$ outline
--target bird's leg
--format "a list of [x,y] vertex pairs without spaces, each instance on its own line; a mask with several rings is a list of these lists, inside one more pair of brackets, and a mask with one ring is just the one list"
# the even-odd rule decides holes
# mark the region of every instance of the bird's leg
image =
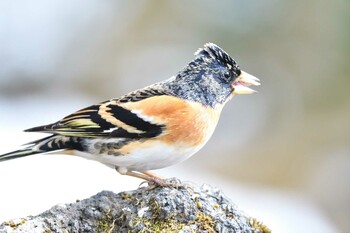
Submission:
[[146,171],[140,172],[129,171],[125,174],[143,179],[155,185],[156,186],[166,187],[177,188],[182,188],[186,186],[180,183],[182,182],[176,178],[174,183],[174,179],[168,180],[157,176],[151,173]]
[[150,172],[146,171],[143,171],[139,173],[141,173],[149,177],[151,177],[150,178],[149,182],[153,183],[158,186],[164,187],[168,187],[179,188],[180,186],[179,184],[175,184],[170,182],[170,181],[156,175]]
[[129,171],[126,169],[121,167],[117,167],[116,165],[115,170],[122,175],[127,175],[135,177],[146,180],[146,181],[150,181],[151,178],[152,177],[147,174],[143,174],[138,172],[131,171]]
[[170,182],[165,179],[159,177],[151,173],[146,171],[144,172],[128,171],[125,169],[117,167],[115,167],[116,171],[121,174],[123,175],[127,175],[135,177],[146,180],[147,181],[156,185],[156,186],[167,187],[172,187],[174,188],[183,187],[179,184],[175,184]]
[[170,184],[170,183],[166,181],[166,180],[156,176],[152,174],[152,175],[142,172],[138,173],[140,172],[131,171],[127,171],[125,175],[127,175],[143,179],[151,183],[157,185],[155,186],[168,187],[172,186]]
[[165,178],[162,178],[150,172],[146,171],[143,171],[139,173],[142,173],[150,177],[157,178],[158,179],[162,179],[162,180]]

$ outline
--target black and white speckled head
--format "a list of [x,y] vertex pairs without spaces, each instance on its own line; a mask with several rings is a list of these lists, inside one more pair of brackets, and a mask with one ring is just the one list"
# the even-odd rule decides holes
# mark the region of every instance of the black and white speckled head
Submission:
[[181,98],[202,103],[207,106],[215,107],[216,105],[225,103],[234,91],[234,82],[242,73],[238,65],[226,52],[216,45],[212,43],[206,43],[203,49],[199,49],[195,54],[195,59],[186,66],[174,77],[164,83],[165,87],[173,94]]

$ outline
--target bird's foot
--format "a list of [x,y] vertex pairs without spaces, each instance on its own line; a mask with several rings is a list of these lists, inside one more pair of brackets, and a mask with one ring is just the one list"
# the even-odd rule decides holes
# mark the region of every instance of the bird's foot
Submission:
[[154,188],[159,187],[164,187],[180,189],[181,188],[185,188],[185,184],[183,184],[180,180],[176,178],[164,179],[156,177],[151,177],[148,181],[148,182],[150,186],[154,186]]
[[126,169],[122,169],[118,167],[115,167],[116,171],[123,175],[127,175],[139,178],[146,180],[140,184],[140,186],[147,182],[151,188],[161,187],[178,188],[176,189],[183,188],[186,186],[178,179],[176,178],[165,179],[157,176],[147,171],[138,172],[136,171],[127,171]]

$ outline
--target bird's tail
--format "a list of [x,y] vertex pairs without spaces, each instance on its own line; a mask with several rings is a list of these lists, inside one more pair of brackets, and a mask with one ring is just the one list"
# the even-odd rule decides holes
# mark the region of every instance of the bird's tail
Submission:
[[30,147],[28,148],[21,149],[4,154],[0,155],[0,162],[12,159],[19,158],[27,156],[36,154],[41,153],[41,152],[33,150],[34,149]]
[[13,159],[24,157],[36,154],[51,152],[60,150],[69,149],[80,149],[79,146],[81,147],[80,143],[77,138],[58,135],[51,135],[51,136],[44,138],[25,144],[23,149],[21,149],[4,154],[0,155],[0,162]]

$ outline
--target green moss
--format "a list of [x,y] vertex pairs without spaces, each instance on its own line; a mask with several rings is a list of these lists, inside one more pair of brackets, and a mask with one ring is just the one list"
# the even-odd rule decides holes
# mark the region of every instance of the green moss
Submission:
[[141,202],[142,201],[138,199],[127,192],[123,192],[122,194],[121,192],[121,197],[122,199],[132,203],[136,206],[140,206],[139,205]]
[[152,217],[153,219],[157,219],[159,217],[161,210],[161,208],[158,202],[153,198],[151,198],[147,204],[147,207],[148,205],[152,213]]
[[109,211],[108,210],[104,216],[99,218],[97,224],[97,228],[96,232],[99,233],[107,233],[112,232],[115,226],[115,220],[117,219],[113,219],[113,217],[110,210]]
[[[201,231],[205,231],[209,233],[217,232],[215,230],[216,223],[213,218],[200,211],[202,204],[196,197],[195,203],[198,210],[196,218],[192,221],[184,223],[177,220],[175,216],[168,215],[166,219],[159,217],[161,216],[162,208],[160,204],[158,203],[156,198],[152,198],[147,201],[147,203],[143,203],[132,196],[128,193],[124,192],[121,197],[125,200],[132,200],[139,209],[148,207],[148,215],[144,216],[137,216],[132,219],[128,224],[132,229],[138,229],[142,233],[165,233],[178,232],[184,229],[191,229],[189,228],[184,228],[187,226],[196,225],[197,227],[196,232]],[[98,226],[98,232],[110,232],[114,229],[115,225],[115,221],[112,216],[110,212],[107,212],[104,217],[99,219]],[[117,218],[123,219],[123,215]]]
[[200,209],[202,205],[201,206],[201,202],[197,201],[196,204],[198,209]]
[[132,195],[128,194],[130,193],[124,192],[120,194],[122,195],[121,196],[123,200],[132,200],[133,199]]
[[215,220],[211,217],[207,215],[202,212],[199,211],[195,221],[198,224],[199,230],[206,231],[209,233],[217,232],[215,230],[216,223]]
[[23,224],[27,221],[27,219],[23,219],[23,217],[19,222],[15,222],[12,220],[9,221],[4,223],[6,225],[11,227],[15,229],[19,226]]
[[135,218],[137,219],[134,219],[133,225],[142,224],[143,224],[144,228],[139,232],[144,233],[163,233],[174,232],[178,232],[184,228],[185,224],[179,222],[171,218],[159,220],[151,219],[139,218]]
[[151,218],[138,217],[134,218],[130,224],[135,227],[138,226],[142,226],[142,230],[141,228],[140,230],[141,233],[159,233],[178,232],[183,229],[186,225],[174,219],[174,217],[170,216],[168,218],[164,219],[159,217],[161,213],[161,207],[155,198],[151,198],[146,204],[149,208],[149,212],[153,214],[149,217]]
[[255,218],[251,218],[248,223],[249,223],[249,224],[254,230],[254,232],[265,233],[271,233],[271,230],[265,225],[261,222],[260,222],[256,219]]

